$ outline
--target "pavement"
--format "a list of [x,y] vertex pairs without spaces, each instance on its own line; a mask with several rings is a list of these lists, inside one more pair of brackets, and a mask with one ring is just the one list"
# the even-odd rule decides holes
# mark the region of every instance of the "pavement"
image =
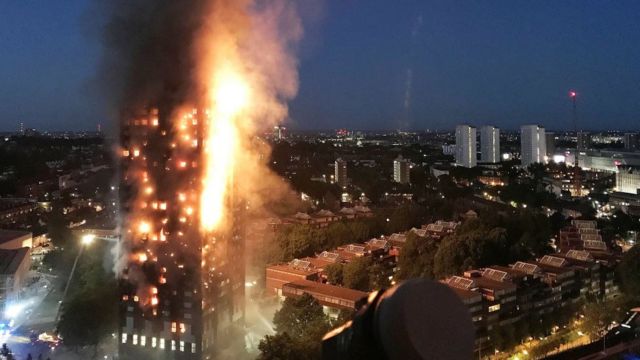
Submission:
[[30,353],[35,360],[40,356],[44,359],[51,358],[56,349],[49,344],[41,341],[32,342],[30,336],[34,333],[38,334],[45,332],[52,334],[55,327],[55,318],[58,307],[58,302],[62,296],[61,291],[55,289],[54,284],[56,280],[54,276],[47,274],[37,273],[34,274],[39,280],[27,288],[24,292],[23,300],[26,305],[22,310],[14,319],[14,329],[11,334],[0,337],[0,341],[8,346],[16,356],[18,360],[26,359]]

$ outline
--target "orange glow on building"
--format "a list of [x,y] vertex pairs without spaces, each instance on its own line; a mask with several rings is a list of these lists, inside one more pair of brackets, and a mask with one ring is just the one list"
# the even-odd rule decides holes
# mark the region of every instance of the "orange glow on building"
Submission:
[[232,186],[234,168],[240,149],[239,131],[237,122],[250,101],[250,91],[246,80],[234,64],[228,64],[225,66],[218,68],[216,73],[212,74],[210,81],[211,86],[209,102],[212,104],[213,108],[209,116],[204,145],[205,166],[203,180],[203,187],[200,204],[201,222],[203,229],[208,231],[215,230],[220,224],[224,218],[229,194]]

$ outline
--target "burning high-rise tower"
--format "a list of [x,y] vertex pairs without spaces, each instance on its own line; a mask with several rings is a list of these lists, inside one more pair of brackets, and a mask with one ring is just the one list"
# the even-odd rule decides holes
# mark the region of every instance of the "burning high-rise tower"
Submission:
[[[226,218],[226,226],[203,232],[200,225],[202,215],[198,209],[201,193],[201,163],[203,155],[203,130],[209,120],[206,114],[195,109],[181,116],[175,129],[171,116],[163,110],[152,110],[146,113],[130,114],[122,127],[121,138],[122,150],[122,196],[123,210],[128,216],[124,228],[128,258],[122,275],[120,346],[122,359],[154,359],[158,358],[199,359],[215,355],[232,324],[242,322],[244,315],[244,276],[243,245],[239,227],[232,214]],[[237,207],[230,199],[227,211],[233,213]]]
[[[286,100],[294,96],[297,90],[296,62],[291,50],[301,35],[301,27],[292,2],[285,0],[184,0],[108,0],[112,16],[107,26],[108,44],[115,49],[108,51],[106,75],[117,91],[117,105],[121,112],[120,133],[122,232],[119,265],[121,284],[121,312],[119,337],[120,359],[213,359],[232,342],[228,337],[244,320],[244,265],[243,219],[262,215],[266,210],[265,204],[282,195],[282,182],[267,169],[268,149],[257,135],[281,122],[287,115]],[[122,79],[113,81],[119,71]]]

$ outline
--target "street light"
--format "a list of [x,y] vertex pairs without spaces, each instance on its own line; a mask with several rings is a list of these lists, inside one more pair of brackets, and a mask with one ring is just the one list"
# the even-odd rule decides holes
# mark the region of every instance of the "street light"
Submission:
[[86,234],[81,237],[81,242],[80,240],[81,245],[77,255],[75,259],[70,273],[69,278],[65,286],[63,294],[60,302],[55,320],[56,325],[60,318],[61,313],[62,305],[66,297],[68,291],[76,269],[79,259],[81,256],[85,247],[90,245],[95,240],[96,236],[93,234]]
[[81,241],[82,245],[90,245],[95,239],[97,237],[93,234],[86,234],[82,236]]

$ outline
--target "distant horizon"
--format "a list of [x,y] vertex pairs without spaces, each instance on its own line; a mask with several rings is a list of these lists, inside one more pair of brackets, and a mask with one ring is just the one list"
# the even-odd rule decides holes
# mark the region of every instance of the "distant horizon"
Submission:
[[[390,134],[394,132],[455,132],[455,125],[451,128],[430,128],[398,129],[386,128],[368,129],[364,129],[344,127],[340,127],[320,129],[294,127],[284,124],[282,124],[288,131],[299,132],[319,133],[324,132],[332,132],[343,129],[353,132],[381,132]],[[66,132],[78,133],[85,132],[98,132],[97,127],[90,129],[42,129],[30,127],[25,123],[25,130],[29,129],[33,129],[39,132],[61,133]],[[589,129],[580,129],[577,131],[583,131],[591,133],[605,133],[609,132],[624,133],[640,133],[640,129],[601,129],[597,130]],[[479,128],[486,125],[494,126],[500,130],[511,132],[519,132],[522,125],[537,125],[534,123],[524,123],[516,128],[504,128],[490,124],[475,125],[467,123],[460,123],[456,125],[471,125],[472,127]],[[558,132],[569,133],[576,132],[572,129],[564,129],[552,128],[541,126],[546,130],[553,132]],[[9,133],[16,134],[21,133],[19,129],[14,130],[10,129],[0,129],[0,133],[6,134]],[[112,133],[115,129],[111,130],[102,126],[101,132],[107,134]],[[263,132],[268,132],[268,129]]]

